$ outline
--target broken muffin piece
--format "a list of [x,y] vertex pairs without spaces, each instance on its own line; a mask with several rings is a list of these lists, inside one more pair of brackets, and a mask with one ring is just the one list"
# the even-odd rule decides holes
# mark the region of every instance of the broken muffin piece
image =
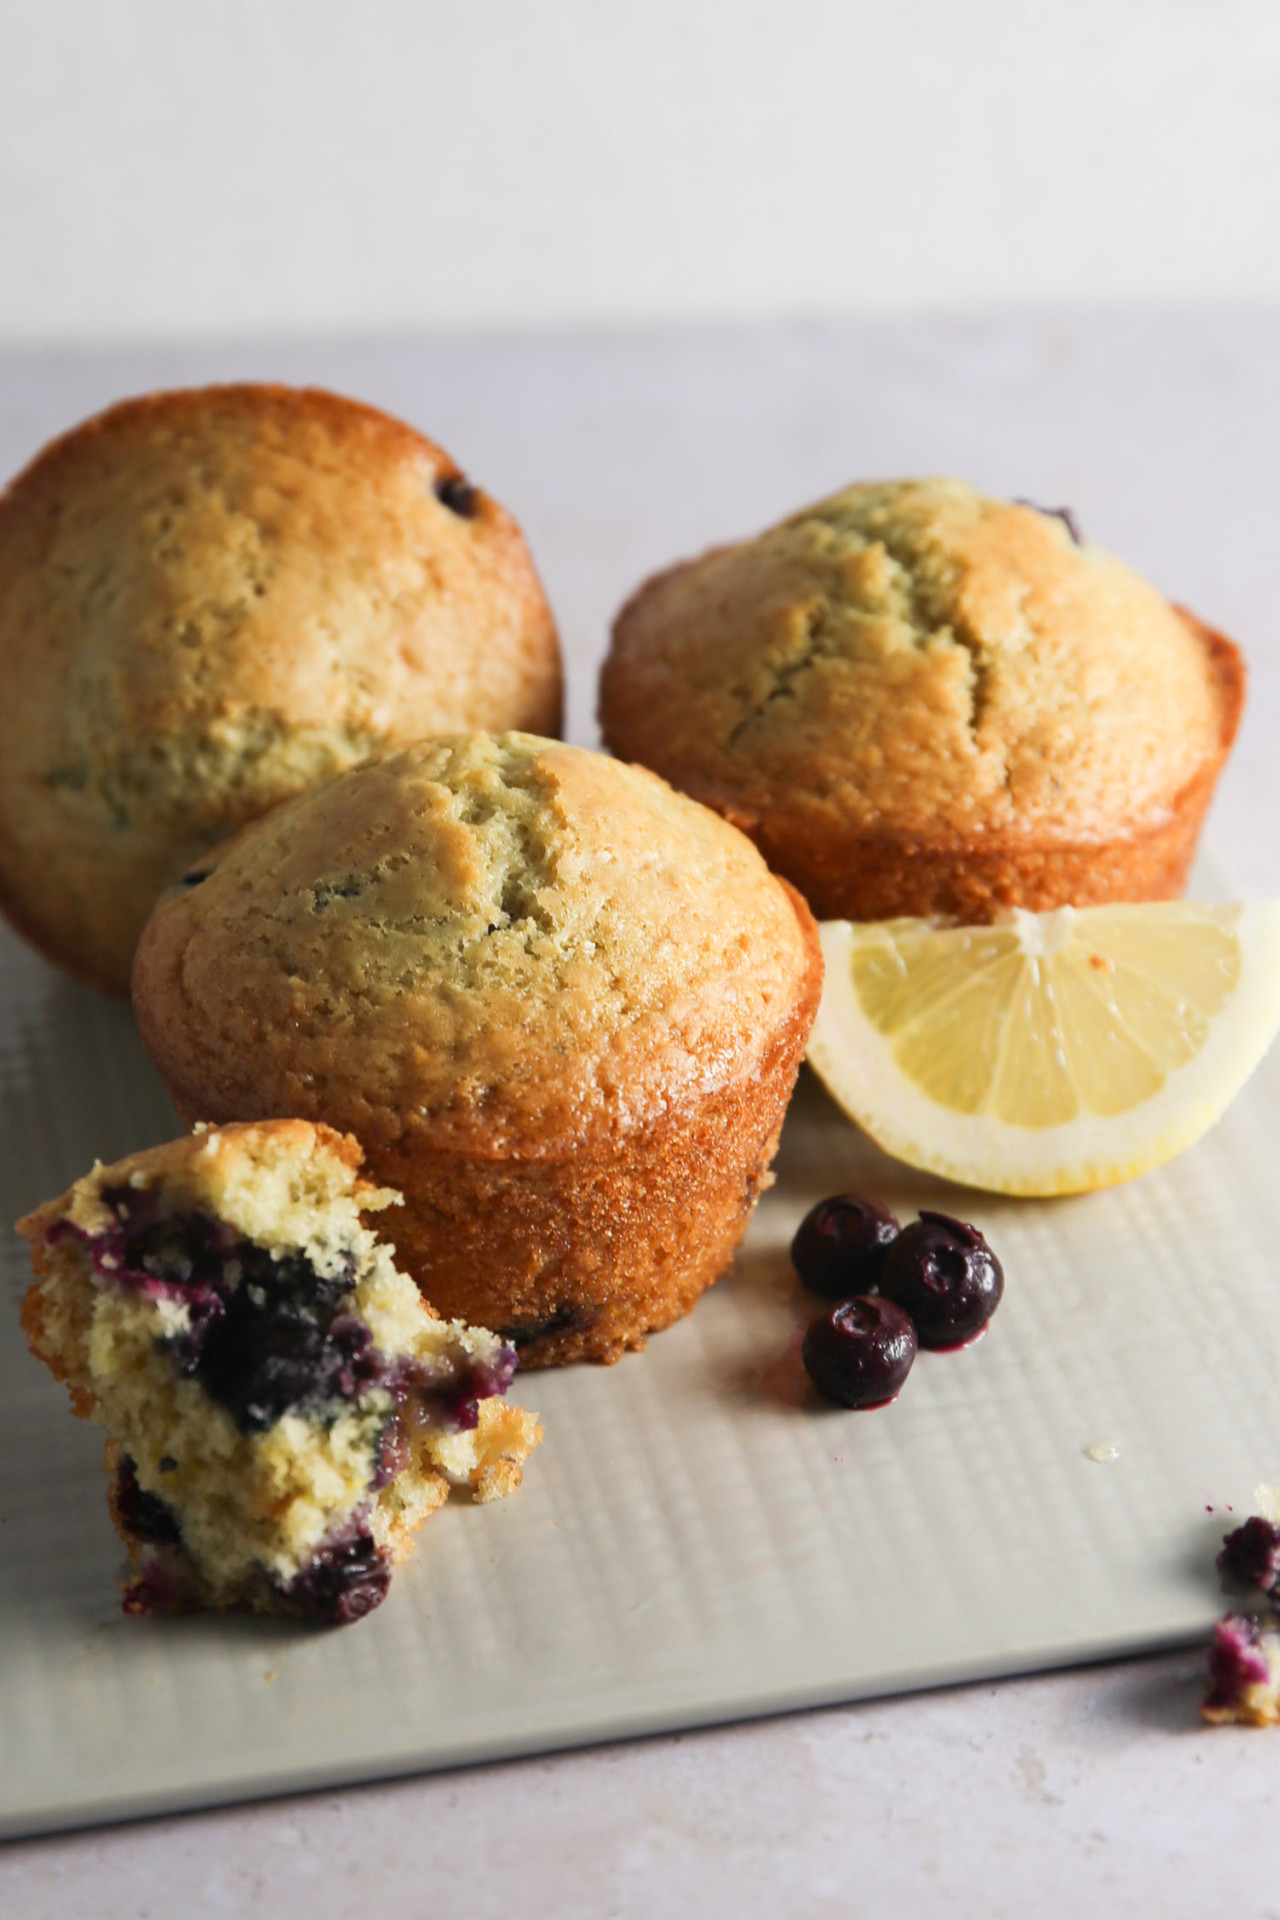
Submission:
[[321,1125],[287,1119],[206,1129],[102,1167],[18,1223],[32,1247],[36,1275],[22,1317],[32,1351],[68,1384],[74,1412],[106,1428],[111,1511],[133,1563],[126,1611],[244,1606],[342,1624],[378,1606],[422,1521],[458,1487],[482,1502],[513,1490],[542,1431],[534,1415],[502,1401],[516,1365],[515,1351],[491,1332],[437,1317],[361,1217],[399,1203],[399,1195],[360,1178],[358,1142]]
[[1233,1612],[1218,1623],[1208,1657],[1208,1691],[1200,1709],[1202,1718],[1211,1724],[1243,1724],[1268,1727],[1280,1722],[1280,1634],[1254,1616]]

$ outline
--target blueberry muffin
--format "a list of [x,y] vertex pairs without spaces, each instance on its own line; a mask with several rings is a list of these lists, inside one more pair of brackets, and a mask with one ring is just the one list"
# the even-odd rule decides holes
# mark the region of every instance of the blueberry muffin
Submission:
[[651,767],[743,828],[823,919],[941,915],[982,922],[1009,905],[1042,911],[1064,904],[1175,897],[1184,882],[1203,814],[1239,721],[1245,676],[1238,651],[1103,551],[1078,541],[1070,516],[986,498],[956,480],[853,486],[753,539],[677,566],[644,584],[619,614],[601,684],[601,725],[611,748]]
[[218,1121],[297,1113],[356,1135],[374,1175],[405,1194],[395,1236],[400,1259],[439,1311],[495,1328],[530,1363],[614,1359],[684,1313],[727,1265],[763,1184],[820,995],[821,961],[813,918],[740,833],[645,770],[532,736],[479,734],[430,741],[384,754],[275,810],[202,864],[200,881],[161,900],[140,942],[133,990],[139,1028],[185,1119]]
[[162,393],[121,403],[50,445],[0,497],[0,904],[20,931],[64,968],[110,989],[126,993],[135,943],[155,899],[211,845],[281,800],[390,743],[473,726],[559,730],[562,675],[555,627],[519,529],[499,505],[464,478],[448,455],[403,423],[323,391],[245,385]]
[[22,1313],[31,1349],[69,1386],[74,1412],[106,1427],[111,1511],[134,1564],[126,1610],[240,1606],[346,1624],[378,1605],[423,1520],[458,1487],[485,1501],[519,1485],[521,1464],[542,1435],[534,1416],[501,1401],[514,1370],[515,1352],[490,1332],[437,1318],[361,1217],[399,1201],[360,1177],[357,1143],[302,1120],[211,1129],[102,1167],[18,1224],[30,1242],[37,1275]]

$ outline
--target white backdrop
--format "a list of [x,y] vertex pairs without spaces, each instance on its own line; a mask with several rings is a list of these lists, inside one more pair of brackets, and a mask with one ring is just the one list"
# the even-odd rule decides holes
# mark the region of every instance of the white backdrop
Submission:
[[147,0],[2,0],[0,7],[0,343],[658,320],[893,311],[1259,302],[1280,298],[1280,7],[1270,0],[644,0]]

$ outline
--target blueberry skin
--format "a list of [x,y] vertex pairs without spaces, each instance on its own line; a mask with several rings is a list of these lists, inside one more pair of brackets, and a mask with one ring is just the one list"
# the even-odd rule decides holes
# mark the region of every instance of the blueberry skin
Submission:
[[436,478],[434,489],[437,498],[452,512],[459,517],[469,519],[476,517],[480,506],[478,490],[459,472]]
[[122,1524],[135,1539],[152,1545],[181,1546],[181,1534],[177,1517],[172,1508],[159,1497],[143,1489],[137,1481],[135,1461],[127,1454],[121,1454],[117,1467],[114,1505],[117,1516]]
[[291,1581],[276,1589],[289,1610],[322,1624],[349,1625],[380,1606],[390,1587],[391,1571],[383,1552],[377,1547],[364,1520],[355,1518],[323,1543],[306,1567]]
[[809,1325],[802,1346],[802,1360],[811,1380],[824,1397],[848,1409],[868,1409],[888,1404],[898,1395],[914,1361],[918,1344],[916,1330],[908,1315],[891,1302],[878,1296],[859,1295],[843,1302]]
[[1065,526],[1073,543],[1078,547],[1084,546],[1083,534],[1072,510],[1067,507],[1049,508],[1024,498],[1016,498],[1012,504],[1025,506],[1047,517],[1058,518]]
[[881,1276],[881,1291],[913,1318],[922,1348],[937,1350],[961,1346],[972,1340],[987,1326],[1003,1295],[1004,1279],[1002,1267],[978,1229],[944,1214],[923,1211],[919,1219],[903,1229],[886,1255]]
[[791,1261],[802,1283],[812,1291],[832,1300],[847,1300],[851,1295],[876,1292],[885,1251],[899,1233],[899,1221],[886,1209],[855,1194],[837,1195],[819,1202],[804,1217],[791,1243]]

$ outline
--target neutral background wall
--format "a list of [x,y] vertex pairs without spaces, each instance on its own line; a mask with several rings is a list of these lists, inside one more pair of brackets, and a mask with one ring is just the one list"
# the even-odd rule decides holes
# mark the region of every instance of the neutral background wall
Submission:
[[0,0],[0,344],[90,340],[899,311],[1258,302],[1280,299],[1280,7],[1272,0],[680,0],[226,0]]

